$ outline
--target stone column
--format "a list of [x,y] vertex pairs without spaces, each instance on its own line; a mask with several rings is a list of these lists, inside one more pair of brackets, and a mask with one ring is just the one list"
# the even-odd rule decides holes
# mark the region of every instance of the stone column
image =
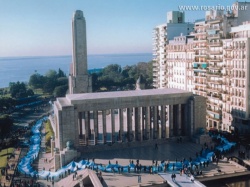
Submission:
[[184,132],[183,135],[185,136],[189,135],[188,130],[189,130],[188,121],[188,104],[184,104],[182,113],[183,113],[184,118],[183,123],[183,127],[182,127]]
[[123,121],[123,109],[119,109],[119,138],[122,142],[123,140],[123,136],[124,128],[123,124],[124,126]]
[[98,140],[99,131],[98,126],[98,111],[93,111],[94,123],[94,133],[95,137],[94,141],[95,145],[97,144]]
[[151,126],[150,117],[150,107],[145,107],[145,137],[147,140],[150,139],[150,124]]
[[157,139],[158,137],[158,118],[157,120],[158,116],[158,111],[157,113],[158,109],[158,106],[154,106],[152,107],[153,109],[153,139]]
[[141,108],[136,107],[135,109],[134,107],[134,111],[135,127],[135,140],[137,141],[141,141]]
[[86,112],[85,113],[85,139],[86,145],[88,145],[88,141],[91,134],[90,125],[90,112],[88,111]]
[[146,136],[145,129],[145,112],[146,108],[144,107],[143,107],[141,109],[141,130],[142,140],[145,140]]
[[114,109],[111,109],[111,142],[114,143],[115,141],[115,116]]
[[107,136],[106,123],[106,110],[104,110],[102,111],[102,115],[103,129],[103,142],[105,145],[106,142],[107,137],[106,139]]
[[178,104],[177,107],[177,115],[176,113],[177,117],[177,135],[180,136],[181,135],[181,131],[182,119],[181,120],[182,115],[181,104]]
[[169,105],[168,109],[168,113],[169,125],[169,137],[173,137],[173,105]]
[[144,121],[143,117],[144,119],[143,112],[143,108],[141,107],[137,108],[139,109],[138,114],[139,112],[139,127],[138,131],[139,135],[138,133],[139,141],[143,141],[143,131],[144,133],[143,128]]
[[79,129],[80,133],[79,131],[79,136],[82,140],[83,135],[82,130],[82,112],[79,112],[78,115],[78,119]]
[[161,138],[164,138],[162,139],[166,138],[166,109],[165,105],[162,105],[161,108]]
[[131,137],[131,136],[132,132],[131,134],[132,128],[132,110],[131,112],[132,109],[131,108],[127,108],[127,138],[129,142],[130,142],[132,138]]

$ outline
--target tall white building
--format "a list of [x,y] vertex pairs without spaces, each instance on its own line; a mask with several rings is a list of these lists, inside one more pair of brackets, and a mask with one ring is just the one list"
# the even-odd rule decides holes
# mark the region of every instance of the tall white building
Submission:
[[193,71],[192,67],[194,55],[194,51],[193,47],[194,43],[193,41],[194,37],[192,36],[183,36],[181,33],[181,36],[174,37],[174,39],[173,40],[169,40],[169,44],[166,46],[167,56],[167,61],[166,70],[167,72],[165,78],[167,84],[169,88],[176,88],[191,91],[193,91],[193,81],[192,83],[193,75]]
[[191,34],[189,33],[193,31],[193,24],[191,23],[185,23],[185,16],[184,12],[175,11],[171,11],[167,13],[167,22],[166,24],[162,24],[155,27],[153,33],[153,57],[154,55],[153,64],[153,86],[157,88],[165,88],[166,86],[166,81],[165,77],[166,73],[166,61],[167,55],[165,47],[169,42],[169,40],[173,40],[174,38],[175,37],[180,35],[182,32],[184,36],[185,35]]
[[[171,40],[166,39],[165,52],[166,57],[165,66],[165,73],[160,75],[166,77],[157,77],[154,81],[155,88],[164,88],[164,84],[159,84],[159,80],[165,81],[165,88],[178,88],[191,91],[196,94],[207,97],[207,129],[213,128],[226,131],[230,131],[234,130],[243,133],[250,132],[250,115],[249,92],[250,86],[249,47],[249,24],[245,21],[250,21],[250,2],[237,2],[231,6],[234,7],[232,12],[225,12],[218,10],[207,11],[205,15],[205,19],[194,22],[194,32],[190,33],[189,37],[187,33],[182,34],[175,32],[169,30],[168,23],[166,26],[166,36],[176,35]],[[156,63],[154,67],[156,69],[162,66]],[[173,19],[171,14],[170,18],[176,21],[177,19]],[[158,75],[157,72],[153,72]]]
[[165,48],[166,44],[166,24],[162,24],[154,28],[153,33],[153,57],[154,55],[153,64],[153,86],[161,88],[166,86],[165,83],[165,76],[166,52]]
[[250,133],[249,125],[250,123],[250,104],[249,100],[250,96],[250,58],[250,22],[244,22],[243,24],[236,27],[232,27],[230,33],[233,38],[223,40],[223,53],[224,63],[223,80],[222,103],[222,120],[223,128],[229,129],[236,130],[240,132]]

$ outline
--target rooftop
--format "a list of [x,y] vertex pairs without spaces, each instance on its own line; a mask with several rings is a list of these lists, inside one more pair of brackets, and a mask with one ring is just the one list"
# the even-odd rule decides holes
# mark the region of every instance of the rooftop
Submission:
[[189,92],[184,90],[173,88],[169,88],[167,89],[156,89],[138,90],[123,91],[107,92],[90,93],[74,94],[70,94],[66,95],[67,100],[76,101],[84,100],[101,99],[122,98],[129,97],[149,96],[164,95],[186,94],[188,94],[192,95],[192,92]]

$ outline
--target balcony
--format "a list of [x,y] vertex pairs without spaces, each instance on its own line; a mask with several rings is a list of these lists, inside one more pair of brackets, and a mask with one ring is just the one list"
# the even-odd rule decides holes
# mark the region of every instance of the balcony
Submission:
[[223,28],[220,26],[211,26],[206,30],[221,30]]
[[197,31],[197,30],[193,33],[195,33],[195,36],[206,35],[207,35],[206,31],[205,30],[203,31]]
[[230,70],[234,68],[233,67],[232,65],[224,65],[223,67],[226,69]]
[[205,45],[196,45],[195,47],[194,45],[194,50],[202,50],[203,48],[203,50],[207,49],[207,46]]
[[224,59],[226,60],[230,60],[234,58],[234,56],[232,55],[226,54],[228,55],[224,55]]
[[[221,18],[219,18],[207,20],[207,23],[213,24],[222,22],[223,20],[222,16]],[[213,29],[217,27],[215,26],[209,28],[213,28]]]
[[217,39],[221,38],[221,34],[211,34],[207,36],[207,39]]
[[154,78],[155,77],[158,77],[158,73],[153,73]]
[[207,56],[207,54],[205,53],[195,53],[195,57],[201,57],[206,58]]
[[223,59],[219,57],[220,58],[214,57],[208,57],[207,59],[208,61],[217,62],[221,62]]
[[234,48],[231,46],[227,46],[223,48],[225,50],[230,51]]
[[207,42],[207,39],[205,38],[196,38],[192,41],[195,43],[200,43]]
[[207,52],[211,55],[221,55],[222,53],[222,51],[218,50],[210,50]]
[[221,115],[221,110],[211,109],[213,108],[208,106],[207,109],[207,111],[213,114],[216,114]]
[[[217,88],[206,85],[207,93],[208,91],[208,96],[218,98],[216,99],[220,99],[220,97],[217,97],[217,93],[218,95],[221,91],[221,89],[219,88]],[[210,94],[211,92],[215,94],[212,95]]]
[[[222,69],[222,67],[218,65],[209,65],[209,67],[208,68],[212,70],[217,70],[221,71]],[[212,71],[212,73],[213,73],[213,72]],[[217,72],[216,71],[216,73],[217,73]]]
[[206,83],[198,81],[194,81],[194,85],[199,86],[205,86],[206,84]]
[[222,46],[222,42],[220,41],[218,42],[208,42],[208,44],[207,45],[211,47],[213,47]]
[[222,84],[222,80],[215,80],[207,79],[207,81],[208,83],[219,84],[221,85]]

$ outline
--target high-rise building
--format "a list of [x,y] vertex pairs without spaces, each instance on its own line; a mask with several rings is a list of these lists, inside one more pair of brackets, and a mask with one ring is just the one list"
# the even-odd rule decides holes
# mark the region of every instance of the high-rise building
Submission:
[[153,57],[154,55],[153,64],[153,83],[154,87],[156,87],[161,88],[166,86],[165,84],[165,80],[164,76],[165,72],[166,54],[165,55],[166,35],[166,24],[162,24],[154,28],[153,35]]
[[193,30],[193,24],[191,23],[185,23],[185,16],[184,12],[175,11],[171,11],[167,13],[167,23],[159,25],[154,28],[153,35],[153,57],[154,55],[153,64],[153,83],[154,87],[159,88],[165,88],[166,86],[166,81],[165,77],[166,73],[166,61],[167,56],[166,51],[166,45],[168,44],[169,40],[173,40],[174,38],[175,37],[180,35],[180,33],[183,33],[183,35],[189,35]]
[[194,36],[183,36],[181,33],[181,36],[174,37],[174,39],[173,40],[169,40],[169,44],[166,47],[166,51],[168,51],[167,56],[167,61],[166,70],[167,72],[165,78],[167,84],[169,88],[176,88],[191,91],[193,91],[193,82],[192,84],[193,72],[192,66],[194,55],[194,48],[193,50],[194,41],[193,43]]
[[236,130],[240,132],[250,133],[249,125],[250,123],[250,104],[249,100],[250,96],[250,87],[249,89],[250,81],[250,22],[244,22],[243,25],[236,26],[231,28],[231,38],[223,40],[223,62],[224,60],[223,69],[224,67],[223,75],[222,106],[222,122],[223,128],[232,130]]
[[[160,74],[156,71],[153,73],[162,77],[154,77],[154,86],[157,88],[178,88],[191,91],[196,94],[207,97],[207,129],[213,128],[226,131],[238,131],[242,133],[250,132],[250,105],[248,100],[249,96],[249,78],[250,74],[249,57],[249,48],[250,26],[246,21],[250,21],[250,14],[246,7],[250,7],[250,2],[237,2],[232,5],[233,11],[224,13],[222,10],[211,10],[206,12],[205,19],[197,20],[194,24],[194,32],[188,34],[176,31],[173,33],[169,31],[168,26],[166,26],[167,36],[176,35],[172,40],[167,39],[163,49],[159,48],[158,51],[165,51],[162,55],[166,55],[166,59],[164,62],[165,72]],[[163,66],[159,63],[154,63],[155,71]],[[175,14],[170,15],[169,22],[179,20],[171,18]],[[161,79],[165,84],[159,84]],[[175,15],[181,16],[176,13]]]
[[73,47],[72,62],[70,66],[69,85],[69,92],[70,94],[79,93],[83,93],[92,92],[92,80],[90,76],[88,75],[87,58],[87,50],[86,29],[86,22],[82,11],[78,10],[74,12],[72,23],[72,31]]

